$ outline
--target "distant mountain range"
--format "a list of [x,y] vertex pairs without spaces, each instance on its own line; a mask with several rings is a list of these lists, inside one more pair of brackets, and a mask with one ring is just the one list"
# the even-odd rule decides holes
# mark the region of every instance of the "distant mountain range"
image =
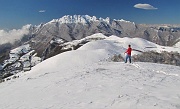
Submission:
[[[8,43],[0,45],[0,63],[4,62],[5,59],[10,59],[9,54],[10,50],[23,45],[25,44],[29,44],[29,45],[35,54],[43,60],[53,56],[62,52],[74,49],[76,49],[82,45],[88,42],[89,41],[84,41],[78,44],[79,45],[74,45],[71,47],[67,47],[68,46],[68,42],[75,40],[79,40],[88,36],[92,35],[96,33],[101,33],[105,35],[105,36],[109,36],[114,35],[120,37],[128,37],[133,38],[135,37],[142,38],[160,45],[167,46],[172,46],[179,42],[180,40],[180,26],[174,25],[176,26],[170,25],[156,25],[140,24],[136,24],[133,22],[128,21],[124,20],[123,19],[119,20],[108,18],[104,19],[102,18],[98,18],[94,16],[92,17],[88,15],[77,15],[69,16],[71,15],[66,15],[59,19],[54,19],[51,21],[44,24],[41,24],[37,26],[32,26],[34,25],[29,26],[29,33],[23,36],[20,40],[16,40],[14,44]],[[65,45],[67,49],[64,49]]]
[[31,32],[30,30],[31,35],[32,35],[28,41],[35,50],[37,50],[39,56],[43,56],[43,53],[48,52],[49,52],[46,56],[53,50],[52,46],[52,44],[54,48],[56,48],[54,44],[50,43],[53,40],[62,40],[66,42],[74,40],[78,40],[90,35],[97,33],[101,33],[107,36],[114,35],[121,37],[132,37],[130,38],[137,37],[142,38],[160,45],[171,46],[173,45],[180,40],[180,27],[176,27],[156,25],[148,25],[136,24],[133,22],[122,20],[118,20],[107,18],[106,19],[100,18],[96,18],[95,16],[91,17],[87,15],[77,15],[71,16],[67,15],[59,19],[54,19],[51,21],[45,24],[41,24],[38,26],[34,26],[30,28]]

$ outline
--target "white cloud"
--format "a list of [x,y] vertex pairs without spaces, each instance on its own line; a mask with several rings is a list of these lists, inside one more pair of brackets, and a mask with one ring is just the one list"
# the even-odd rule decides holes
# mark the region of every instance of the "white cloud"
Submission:
[[29,29],[31,25],[26,25],[24,26],[20,29],[16,30],[18,29],[9,30],[11,31],[0,30],[0,44],[10,43],[14,43],[15,41],[20,40],[23,36],[28,34],[29,33]]
[[46,12],[46,10],[39,10],[40,13],[42,13]]
[[149,4],[142,4],[140,3],[133,6],[136,8],[149,10],[154,10],[159,8],[156,8]]

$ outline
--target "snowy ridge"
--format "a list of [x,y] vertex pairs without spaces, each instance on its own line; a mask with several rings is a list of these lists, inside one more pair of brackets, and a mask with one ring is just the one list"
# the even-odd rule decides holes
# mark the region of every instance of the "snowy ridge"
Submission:
[[59,19],[54,19],[51,21],[49,22],[51,23],[55,22],[59,22],[60,24],[67,23],[81,23],[85,24],[90,22],[93,21],[97,21],[97,18],[95,16],[91,17],[88,15],[77,15],[69,16],[71,15],[66,15],[61,18]]
[[179,41],[176,45],[175,43],[175,47],[179,47],[180,49],[180,43]]
[[[83,47],[84,47],[89,50],[94,49],[94,48],[88,47],[89,44],[85,44],[85,43],[92,41],[94,45],[94,47],[96,47],[96,49],[104,49],[104,47],[109,46],[109,42],[110,41],[111,41],[112,45],[116,44],[117,47],[114,46],[112,50],[108,50],[110,51],[114,50],[114,54],[119,55],[117,54],[121,54],[122,57],[124,57],[124,52],[129,44],[131,44],[133,49],[132,54],[133,55],[140,54],[141,52],[152,51],[160,52],[164,51],[171,52],[176,52],[180,53],[180,49],[179,49],[178,45],[173,47],[167,47],[158,45],[148,41],[144,39],[138,38],[127,38],[129,37],[120,38],[116,36],[112,35],[113,36],[108,37],[100,33],[92,35],[79,40],[75,40],[71,42],[65,42],[61,39],[55,39],[50,41],[50,43],[56,43],[61,45],[62,46],[62,50],[67,50],[71,49],[74,50],[74,46],[75,47],[80,45],[81,47],[84,43],[85,45],[79,49],[83,49]],[[32,50],[29,44],[26,45],[24,45],[12,50],[11,51],[9,55],[10,59],[4,61],[4,62],[2,66],[4,68],[6,65],[14,63],[17,61],[23,62],[23,63],[27,62],[25,63],[29,64],[24,66],[30,66],[30,64],[33,66],[40,62],[42,58],[36,57],[36,51]],[[95,41],[96,40],[100,40],[107,41],[108,43],[103,43],[99,45],[99,41]],[[31,59],[31,63],[30,62],[30,57]],[[19,64],[18,62],[17,64]]]
[[[180,53],[180,51],[179,47],[173,47],[161,46],[152,42],[146,40],[141,38],[129,38],[127,37],[121,38],[113,35],[108,37],[104,35],[101,33],[96,33],[98,34],[91,35],[79,40],[75,40],[71,42],[67,42],[62,45],[65,46],[66,44],[67,49],[73,47],[71,46],[75,46],[83,42],[95,40],[100,40],[101,43],[101,40],[108,41],[108,44],[99,46],[98,43],[100,41],[93,41],[92,43],[96,44],[96,43],[98,44],[93,46],[99,49],[101,48],[102,49],[107,45],[109,45],[109,41],[112,41],[112,43],[116,43],[117,46],[118,44],[118,49],[119,47],[122,51],[117,50],[117,53],[121,52],[124,53],[123,50],[125,50],[129,44],[133,47],[134,50],[138,50],[143,52],[150,51],[155,51],[161,53],[159,52],[165,51],[169,52],[173,51],[171,52],[176,52]],[[84,46],[79,49],[83,49],[83,47],[88,48],[89,50],[93,49],[90,47],[86,47],[90,44],[85,44]],[[136,51],[132,51],[132,55],[135,55],[140,53]]]
[[[144,45],[156,47],[155,50],[161,50],[161,46],[155,44],[139,38],[129,39],[131,38],[120,38],[116,36],[105,37],[103,34],[97,34],[88,37],[100,37],[105,39],[103,40],[92,41],[87,43],[76,50],[68,51],[50,58],[34,66],[31,71],[17,74],[20,77],[0,84],[0,103],[1,109],[37,109],[47,109],[45,108],[54,109],[62,108],[65,109],[120,109],[118,108],[127,109],[180,109],[180,86],[180,67],[175,66],[151,63],[145,63],[137,62],[130,64],[128,63],[107,61],[107,59],[115,54],[123,54],[129,43],[132,44],[132,47],[137,47],[137,49],[143,48]],[[165,48],[164,50],[169,50]]]
[[[68,15],[63,16],[62,18],[58,19],[54,19],[48,23],[52,23],[59,22],[60,24],[67,23],[76,23],[89,24],[91,22],[98,22],[96,21],[103,22],[107,22],[105,23],[110,24],[113,20],[108,17],[106,19],[102,18],[97,18],[96,16],[92,16],[92,17],[88,15],[72,15],[74,16]],[[113,21],[118,21],[122,22],[131,23],[130,21],[126,21],[122,19],[120,20],[113,19],[115,20]]]
[[[178,43],[177,41],[177,43],[173,46],[176,47],[180,48],[180,40]],[[180,39],[179,37],[179,41]]]

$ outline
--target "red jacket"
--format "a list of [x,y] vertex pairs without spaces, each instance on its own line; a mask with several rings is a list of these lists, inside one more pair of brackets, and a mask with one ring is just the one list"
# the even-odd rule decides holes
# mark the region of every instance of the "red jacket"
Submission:
[[128,53],[126,54],[131,55],[132,48],[129,47],[126,51],[125,53]]

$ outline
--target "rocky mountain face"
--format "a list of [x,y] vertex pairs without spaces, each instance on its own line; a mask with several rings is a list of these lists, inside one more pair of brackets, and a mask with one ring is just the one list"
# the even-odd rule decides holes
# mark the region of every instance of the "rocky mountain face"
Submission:
[[67,15],[59,19],[54,19],[46,24],[42,24],[38,26],[31,29],[33,33],[33,37],[29,42],[33,48],[37,51],[39,56],[44,56],[45,54],[47,55],[43,58],[49,58],[48,54],[49,54],[57,47],[58,43],[56,41],[53,43],[49,43],[55,40],[63,40],[63,42],[68,42],[74,40],[78,40],[90,35],[97,33],[101,33],[107,36],[114,35],[121,37],[139,37],[150,41],[161,45],[170,46],[174,45],[175,43],[179,41],[180,35],[180,28],[178,27],[165,26],[157,25],[146,25],[136,24],[133,22],[131,22],[123,20],[118,20],[107,18],[106,19],[100,18],[96,18],[95,16],[91,17],[87,15],[77,15],[71,16]]
[[[18,47],[14,49],[10,50],[9,57],[8,59],[4,60],[4,61],[0,67],[0,82],[3,82],[5,78],[15,74],[22,71],[28,71],[32,69],[30,68],[36,65],[42,61],[43,61],[43,59],[42,57],[38,57],[37,54],[36,50],[33,49],[30,45],[31,44],[25,44],[23,45]],[[95,35],[78,40],[70,41],[71,42],[66,42],[63,40],[51,40],[50,45],[51,43],[51,47],[53,44],[57,44],[58,46],[49,54],[47,55],[50,57],[60,53],[63,52],[77,49],[78,48],[88,42],[95,40],[100,40],[104,39],[104,37],[100,35],[97,34]],[[100,32],[99,34],[101,34]]]
[[[5,61],[12,58],[11,56],[11,52],[10,50],[20,46],[23,45],[29,45],[29,46],[35,55],[36,53],[36,57],[40,57],[38,59],[44,60],[55,55],[69,50],[76,49],[86,43],[90,41],[91,40],[84,40],[80,42],[77,44],[69,44],[69,42],[81,39],[96,33],[101,33],[107,36],[114,35],[121,37],[130,37],[132,38],[137,37],[142,38],[160,45],[171,46],[180,41],[180,26],[162,25],[148,25],[136,24],[133,22],[123,20],[119,20],[107,18],[106,19],[93,17],[86,15],[77,15],[71,16],[67,15],[59,19],[54,19],[51,21],[45,24],[41,24],[37,26],[30,26],[29,31],[29,35],[24,36],[21,40],[17,41],[13,44],[6,44],[0,45],[0,54],[1,60],[0,58],[1,63],[5,63]],[[24,68],[22,62],[23,61],[20,61],[21,57],[26,54],[19,54],[17,60],[8,65],[13,66],[16,62],[21,62],[20,66],[20,70]],[[3,69],[8,69],[7,64],[6,67],[1,68]],[[96,40],[98,39],[94,39],[92,40]],[[29,53],[30,51],[26,52]]]
[[41,58],[36,56],[37,53],[31,48],[29,44],[26,44],[11,50],[9,54],[9,59],[4,60],[4,61],[1,67],[0,74],[0,80],[17,73],[23,71],[27,71],[31,69],[31,67],[32,67],[41,62]]

